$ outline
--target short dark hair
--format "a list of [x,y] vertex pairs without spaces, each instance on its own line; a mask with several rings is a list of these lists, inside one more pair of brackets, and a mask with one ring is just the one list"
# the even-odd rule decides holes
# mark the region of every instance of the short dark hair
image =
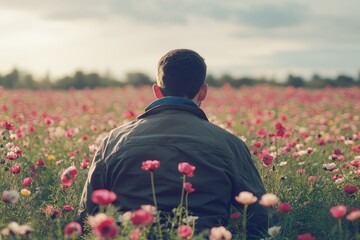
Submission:
[[159,60],[158,67],[157,83],[159,86],[161,91],[164,96],[173,96],[186,97],[190,99],[194,98],[204,83],[206,75],[206,65],[204,60],[199,54],[194,51],[187,49],[176,49],[172,50],[166,54]]

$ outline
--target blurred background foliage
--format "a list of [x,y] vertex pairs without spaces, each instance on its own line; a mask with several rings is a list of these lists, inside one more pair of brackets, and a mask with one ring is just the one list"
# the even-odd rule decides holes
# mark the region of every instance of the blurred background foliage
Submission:
[[[48,75],[40,79],[35,79],[31,73],[14,68],[10,73],[0,74],[0,86],[2,86],[6,89],[63,89],[83,89],[87,88],[91,89],[95,88],[114,87],[128,85],[137,86],[154,84],[156,80],[143,73],[139,72],[131,72],[127,73],[123,80],[115,78],[109,74],[101,75],[95,72],[87,73],[79,70],[72,74],[58,79],[53,79]],[[208,74],[206,80],[209,85],[215,87],[220,87],[226,84],[228,84],[234,87],[251,86],[262,84],[266,84],[274,86],[291,86],[297,88],[310,88],[339,87],[345,87],[360,86],[360,71],[357,78],[343,74],[341,74],[336,77],[332,78],[320,76],[319,74],[314,74],[310,79],[306,79],[301,76],[289,74],[285,81],[278,81],[277,79],[273,79],[246,77],[236,77],[226,74],[216,78],[214,75]]]

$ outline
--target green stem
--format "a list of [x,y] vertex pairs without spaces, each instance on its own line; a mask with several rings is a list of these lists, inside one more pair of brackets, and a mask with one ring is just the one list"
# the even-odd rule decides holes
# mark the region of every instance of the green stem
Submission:
[[339,235],[339,239],[342,239],[342,221],[340,217],[338,220]]
[[185,207],[186,209],[185,210],[186,218],[188,218],[188,194],[189,194],[187,191],[185,198]]
[[243,217],[242,226],[243,235],[242,235],[244,240],[248,239],[247,238],[246,223],[247,225],[247,211],[248,205],[244,205]]
[[153,172],[150,172],[151,180],[152,191],[153,199],[156,210],[157,212],[158,210],[157,202],[156,198],[155,189],[154,179]]
[[150,172],[151,180],[152,189],[153,199],[156,211],[157,224],[159,236],[161,240],[163,239],[162,234],[160,222],[160,216],[157,203],[155,190],[154,177],[153,172]]
[[184,175],[183,174],[182,190],[180,203],[179,210],[178,214],[180,214],[179,217],[179,226],[181,225],[182,217],[182,209],[183,205],[184,191],[184,187],[186,176]]

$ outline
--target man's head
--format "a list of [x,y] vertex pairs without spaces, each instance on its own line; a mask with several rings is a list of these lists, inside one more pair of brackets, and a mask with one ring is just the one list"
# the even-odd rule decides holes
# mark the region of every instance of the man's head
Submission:
[[199,92],[199,90],[203,87],[206,75],[206,65],[203,58],[197,53],[191,50],[185,49],[177,49],[171,51],[166,54],[159,60],[158,67],[157,85],[163,96],[172,96],[185,97],[189,99],[194,99]]

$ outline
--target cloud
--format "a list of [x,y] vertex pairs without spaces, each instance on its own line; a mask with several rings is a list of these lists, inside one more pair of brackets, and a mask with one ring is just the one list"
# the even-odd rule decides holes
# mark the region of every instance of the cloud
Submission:
[[301,24],[306,18],[308,13],[308,8],[304,5],[297,4],[293,3],[288,3],[281,5],[272,5],[268,4],[249,7],[248,9],[239,11],[237,16],[239,23],[242,23],[258,29],[269,29],[285,27],[294,26]]

